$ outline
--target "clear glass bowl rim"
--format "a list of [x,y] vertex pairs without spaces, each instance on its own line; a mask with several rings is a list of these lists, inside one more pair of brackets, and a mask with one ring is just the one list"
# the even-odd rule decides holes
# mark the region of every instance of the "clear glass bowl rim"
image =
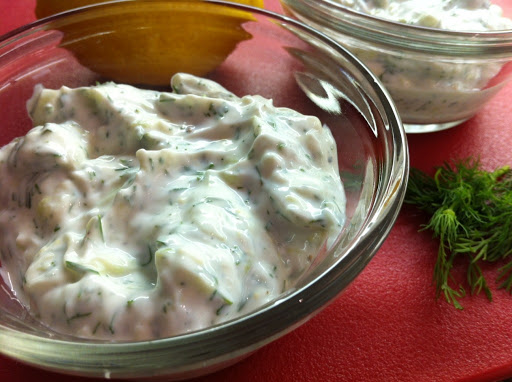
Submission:
[[[156,340],[133,342],[111,342],[74,339],[70,340],[53,339],[19,331],[0,321],[0,343],[16,343],[16,349],[23,348],[23,358],[3,346],[0,352],[19,360],[45,368],[79,375],[98,376],[101,372],[99,365],[106,369],[118,367],[116,377],[134,378],[159,373],[158,366],[176,372],[186,372],[198,367],[219,364],[248,354],[299,326],[317,313],[337,296],[369,262],[389,233],[398,215],[405,193],[409,167],[407,141],[398,113],[387,92],[369,70],[348,51],[326,35],[296,20],[268,10],[221,0],[198,0],[203,2],[250,12],[290,26],[316,38],[345,57],[362,73],[377,96],[388,119],[388,129],[393,139],[388,143],[389,163],[384,163],[388,170],[379,181],[378,194],[368,215],[366,228],[359,239],[347,250],[347,254],[321,275],[303,287],[290,293],[273,304],[246,316],[196,332]],[[18,28],[0,37],[0,48],[13,44],[20,38],[64,18],[107,4],[132,2],[141,0],[115,0],[79,8],[44,18]],[[140,365],[140,357],[154,360],[150,363]]]
[[498,31],[452,31],[405,24],[388,20],[359,12],[331,0],[280,0],[284,7],[299,15],[302,22],[311,21],[317,26],[325,27],[333,31],[388,48],[414,51],[429,54],[439,54],[450,56],[482,58],[482,54],[485,59],[493,58],[508,57],[512,54],[512,30]]

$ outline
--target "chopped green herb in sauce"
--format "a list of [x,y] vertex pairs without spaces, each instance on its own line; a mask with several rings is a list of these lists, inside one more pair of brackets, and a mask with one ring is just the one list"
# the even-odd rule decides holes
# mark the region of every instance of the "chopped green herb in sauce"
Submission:
[[[306,116],[290,109],[275,107],[269,99],[250,95],[239,98],[215,82],[180,73],[172,78],[172,92],[160,92],[107,82],[92,87],[49,89],[38,86],[27,106],[35,127],[23,137],[0,149],[0,197],[5,207],[0,213],[0,261],[12,280],[12,288],[31,301],[31,313],[54,330],[86,338],[142,340],[174,335],[200,329],[250,312],[278,297],[306,271],[323,245],[334,241],[345,221],[345,195],[336,164],[336,145],[331,134],[316,117]],[[25,239],[15,241],[21,231]]]

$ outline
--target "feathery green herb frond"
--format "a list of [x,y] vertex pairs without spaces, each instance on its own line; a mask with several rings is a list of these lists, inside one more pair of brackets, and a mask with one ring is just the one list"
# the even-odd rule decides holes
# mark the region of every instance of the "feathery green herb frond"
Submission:
[[[411,169],[405,203],[415,205],[430,216],[429,222],[423,226],[421,230],[431,230],[434,237],[439,238],[439,249],[433,277],[437,297],[444,295],[445,299],[457,308],[462,309],[459,299],[466,295],[466,288],[462,285],[457,285],[451,274],[454,261],[464,256],[468,261],[467,274],[467,282],[471,294],[485,293],[488,299],[492,302],[492,293],[483,275],[481,267],[482,262],[494,263],[512,256],[512,170],[508,165],[489,172],[482,169],[479,159],[469,158],[442,165],[437,168],[433,178],[418,169]],[[498,278],[499,286],[512,294],[512,260],[500,268]]]

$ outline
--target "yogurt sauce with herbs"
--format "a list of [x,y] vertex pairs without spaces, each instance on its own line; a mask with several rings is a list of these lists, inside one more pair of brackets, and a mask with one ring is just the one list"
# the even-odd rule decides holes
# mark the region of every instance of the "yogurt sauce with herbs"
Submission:
[[109,83],[84,88],[51,90],[38,86],[27,105],[35,127],[23,136],[0,149],[0,243],[2,271],[16,295],[39,320],[56,331],[82,337],[123,340],[138,340],[164,337],[204,328],[246,313],[272,300],[293,286],[294,280],[305,272],[326,243],[332,242],[345,222],[345,195],[338,173],[336,144],[330,132],[316,117],[302,115],[290,109],[273,107],[272,101],[259,96],[237,97],[213,81],[179,73],[172,78],[173,93],[137,89],[131,86]]
[[512,20],[503,17],[501,8],[487,0],[371,0],[336,0],[342,5],[353,9],[357,11],[385,19],[406,24],[447,30],[466,31],[487,31],[512,29]]
[[[423,124],[455,121],[467,118],[491,96],[487,93],[498,91],[496,88],[485,89],[492,78],[496,76],[502,67],[500,63],[481,63],[474,60],[470,62],[463,58],[458,61],[451,56],[447,62],[440,56],[432,56],[416,53],[408,53],[397,48],[383,53],[380,49],[347,42],[351,50],[378,76],[389,91],[397,107],[404,122]],[[357,11],[400,23],[438,29],[462,31],[491,31],[512,29],[512,20],[503,16],[501,8],[486,0],[335,0],[341,5]]]

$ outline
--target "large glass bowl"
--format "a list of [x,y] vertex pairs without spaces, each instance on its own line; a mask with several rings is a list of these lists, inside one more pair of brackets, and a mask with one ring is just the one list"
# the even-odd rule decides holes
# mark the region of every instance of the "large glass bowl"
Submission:
[[358,12],[344,6],[334,0],[281,0],[285,12],[327,34],[359,57],[381,80],[391,95],[399,111],[407,133],[417,133],[437,131],[459,125],[476,114],[511,78],[512,44],[512,30],[487,32],[451,31],[410,25],[386,20]]
[[[293,108],[303,113],[315,115],[331,129],[338,145],[339,171],[347,192],[347,221],[334,244],[319,256],[307,274],[297,285],[270,304],[237,319],[199,331],[153,341],[123,342],[85,340],[55,333],[38,323],[17,301],[3,282],[0,289],[0,353],[37,367],[79,376],[132,379],[164,377],[168,380],[187,378],[211,372],[230,365],[295,328],[317,313],[344,290],[369,262],[385,239],[394,223],[403,200],[408,172],[408,154],[405,133],[396,109],[378,80],[353,56],[329,38],[294,20],[260,9],[217,1],[155,1],[111,2],[78,9],[43,19],[6,35],[0,39],[0,103],[2,107],[1,135],[3,144],[24,133],[32,126],[24,105],[38,82],[52,88],[64,85],[75,87],[111,79],[135,82],[139,87],[168,88],[155,77],[153,62],[159,62],[158,51],[173,55],[174,50],[157,44],[170,38],[185,49],[177,49],[184,63],[180,70],[198,70],[197,59],[207,63],[204,75],[219,82],[237,95],[258,94],[273,99],[275,105]],[[133,62],[118,54],[112,55],[94,46],[123,45],[127,38],[146,39],[148,45],[138,44],[130,54],[145,54],[147,71],[138,74]],[[226,41],[222,33],[232,34],[233,24],[214,22],[220,14],[240,17],[236,30],[245,38],[234,41],[231,53],[209,48],[217,41]],[[171,27],[179,22],[197,23],[199,30],[207,22],[211,45],[201,47],[201,34],[190,33],[190,24],[185,31]],[[147,22],[141,27],[122,20],[133,20],[134,16],[157,21]]]

